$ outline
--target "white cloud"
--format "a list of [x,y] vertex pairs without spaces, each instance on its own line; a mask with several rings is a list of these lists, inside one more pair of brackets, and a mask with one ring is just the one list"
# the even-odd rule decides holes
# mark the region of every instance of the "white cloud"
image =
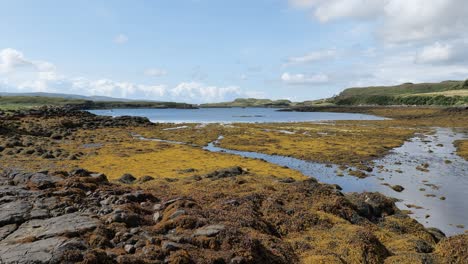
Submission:
[[385,42],[392,43],[396,43],[410,41],[417,41],[434,40],[442,38],[457,38],[468,35],[466,28],[468,28],[468,2],[465,0],[433,0],[429,1],[425,0],[288,0],[291,6],[310,10],[317,19],[322,22],[328,22],[341,19],[373,19],[377,24],[377,33]]
[[116,81],[108,78],[90,79],[83,77],[70,77],[60,74],[53,63],[42,61],[33,61],[27,58],[19,51],[12,49],[0,50],[0,83],[11,92],[48,92],[75,93],[85,95],[99,95],[115,97],[134,98],[134,99],[143,98],[147,100],[158,100],[201,103],[206,102],[228,101],[238,97],[245,97],[254,94],[259,94],[254,91],[245,92],[240,87],[234,86],[226,86],[222,87],[207,85],[201,82],[183,82],[178,84],[173,87],[163,84],[151,84],[151,85],[128,82]]
[[230,100],[241,96],[246,95],[239,87],[235,86],[220,87],[212,86],[207,86],[202,83],[196,82],[182,82],[170,91],[171,95],[176,98],[179,97],[189,98],[193,101],[198,102],[217,102],[221,101]]
[[378,63],[369,63],[357,66],[350,72],[351,76],[347,76],[347,81],[346,86],[349,87],[353,86],[392,85],[408,82],[418,83],[425,82],[439,82],[445,80],[462,80],[468,77],[468,65],[426,64],[416,64],[414,60],[414,56],[412,52],[408,52],[403,54],[397,55],[392,54],[385,57]]
[[444,62],[449,60],[452,59],[453,55],[454,55],[453,48],[451,45],[447,44],[442,44],[438,42],[437,42],[433,45],[424,47],[417,55],[415,61],[418,63],[435,63]]
[[302,74],[293,74],[286,72],[281,75],[281,79],[284,83],[296,85],[317,84],[325,83],[329,81],[329,79],[328,75],[322,73],[310,75]]
[[117,35],[114,39],[114,43],[120,44],[124,44],[128,42],[129,38],[124,34],[121,34]]
[[164,76],[168,74],[166,70],[162,69],[155,68],[151,68],[146,70],[145,70],[144,74],[148,76],[156,77],[160,77]]
[[325,50],[314,51],[302,56],[288,58],[288,62],[286,65],[298,64],[309,63],[323,60],[328,59],[332,59],[337,57],[337,51],[334,49],[327,49]]

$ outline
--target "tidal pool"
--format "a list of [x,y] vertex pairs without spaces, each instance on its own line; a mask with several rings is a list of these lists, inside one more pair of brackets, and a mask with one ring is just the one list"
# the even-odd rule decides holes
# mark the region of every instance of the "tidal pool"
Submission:
[[[315,177],[321,182],[340,185],[344,192],[379,192],[398,199],[397,206],[401,209],[410,210],[414,213],[411,216],[427,227],[435,227],[440,229],[448,235],[452,235],[464,232],[468,226],[468,184],[468,162],[455,154],[454,140],[466,137],[464,133],[457,133],[450,129],[434,128],[434,134],[419,134],[399,147],[392,150],[390,154],[381,159],[375,160],[374,172],[369,173],[369,177],[361,179],[348,175],[347,170],[341,172],[337,165],[330,165],[301,160],[289,157],[270,155],[260,153],[231,150],[218,147],[216,142],[210,143],[205,149],[214,152],[223,152],[247,157],[260,159],[299,171],[305,175]],[[405,189],[401,192],[397,192],[382,183],[393,185],[402,185]]]

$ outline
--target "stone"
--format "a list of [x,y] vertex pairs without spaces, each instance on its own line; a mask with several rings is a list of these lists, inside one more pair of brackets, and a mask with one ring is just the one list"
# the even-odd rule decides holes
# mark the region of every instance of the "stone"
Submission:
[[28,238],[43,239],[57,236],[66,235],[71,236],[95,229],[99,225],[100,221],[78,213],[73,214],[69,214],[42,220],[32,220],[23,224],[14,232],[5,238],[4,241],[20,241]]
[[139,182],[143,183],[147,182],[155,180],[154,179],[154,177],[150,176],[146,176],[148,175],[141,177],[139,180]]
[[108,182],[107,176],[105,174],[101,173],[94,173],[89,175],[98,182]]
[[294,183],[295,181],[293,178],[289,177],[287,178],[286,178],[278,180],[278,182],[283,183]]
[[445,238],[446,238],[445,232],[444,234],[440,229],[434,228],[427,228],[426,230],[430,233],[436,242],[438,242]]
[[405,188],[400,185],[395,185],[390,187],[392,188],[392,189],[397,192],[402,192],[404,189]]
[[111,222],[124,223],[129,227],[135,227],[139,226],[141,218],[136,214],[131,213],[122,211],[115,211],[113,215],[111,217]]
[[129,174],[125,174],[121,176],[118,180],[120,182],[126,184],[132,184],[136,179],[133,175]]
[[153,220],[155,223],[159,222],[159,221],[161,217],[161,216],[159,212],[157,212],[153,214]]
[[222,178],[233,177],[247,173],[247,171],[242,168],[238,166],[233,166],[235,167],[231,167],[218,170],[215,171],[204,175],[204,178],[209,178],[213,180],[221,179]]
[[30,215],[29,214],[33,206],[27,201],[18,200],[8,203],[0,204],[0,226],[2,226],[10,224],[21,223],[29,220]]
[[87,170],[80,168],[78,169],[76,169],[70,172],[70,175],[74,176],[85,177],[92,175],[90,174],[92,173]]
[[2,240],[17,229],[17,225],[15,224],[9,224],[11,225],[6,225],[2,227],[0,227],[0,240]]
[[124,249],[126,253],[130,254],[134,254],[136,249],[134,245],[128,244],[124,246]]
[[181,244],[170,241],[163,241],[161,244],[162,249],[166,251],[174,251],[182,248],[184,246]]
[[37,264],[48,263],[57,263],[59,261],[53,262],[53,259],[60,259],[60,252],[64,252],[63,248],[67,246],[67,238],[61,237],[54,237],[46,239],[36,241],[29,243],[6,243],[0,242],[0,263],[5,264],[26,264],[33,263]]
[[186,214],[186,211],[184,210],[177,210],[169,216],[169,219],[174,219],[182,215]]
[[223,225],[211,225],[200,228],[199,228],[195,231],[194,236],[204,236],[211,237],[216,235],[225,229],[225,226]]

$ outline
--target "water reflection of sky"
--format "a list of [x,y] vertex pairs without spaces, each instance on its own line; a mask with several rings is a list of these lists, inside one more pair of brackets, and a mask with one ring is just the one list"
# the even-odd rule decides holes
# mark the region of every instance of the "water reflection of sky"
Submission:
[[281,112],[274,108],[202,108],[200,109],[123,109],[101,110],[91,110],[90,112],[98,115],[113,116],[121,116],[125,115],[146,117],[153,122],[182,123],[243,123],[266,122],[291,122],[314,121],[339,120],[382,120],[386,118],[376,116],[363,114],[345,113],[309,112]]
[[[453,141],[464,137],[463,133],[456,133],[449,129],[437,128],[435,135],[419,135],[407,142],[402,146],[393,150],[392,153],[380,160],[375,160],[375,167],[371,177],[359,179],[344,173],[344,177],[337,176],[338,166],[327,167],[323,164],[305,161],[283,156],[275,156],[252,152],[246,152],[230,150],[219,148],[212,144],[205,148],[211,151],[224,151],[228,153],[254,158],[258,158],[299,171],[306,175],[315,177],[322,182],[340,185],[345,192],[377,191],[389,196],[402,200],[396,204],[402,209],[408,209],[414,212],[412,216],[427,227],[436,227],[450,235],[464,232],[465,228],[459,228],[455,225],[463,225],[468,228],[468,205],[465,201],[468,197],[468,162],[456,155]],[[391,185],[401,185],[406,189],[399,193],[381,183],[387,183]],[[423,163],[429,163],[428,172],[421,171],[415,168]],[[422,209],[408,208],[406,204],[412,204],[423,207]],[[383,169],[377,169],[378,165],[383,165]],[[445,197],[446,201],[439,198]],[[452,163],[446,163],[447,159]],[[426,191],[420,191],[422,187]],[[425,196],[434,195],[435,197]]]

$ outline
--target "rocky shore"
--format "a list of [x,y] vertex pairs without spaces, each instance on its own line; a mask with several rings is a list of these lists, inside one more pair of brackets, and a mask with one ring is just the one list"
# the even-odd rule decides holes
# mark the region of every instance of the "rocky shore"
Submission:
[[[203,172],[180,165],[180,178],[169,178],[162,175],[141,175],[128,171],[110,171],[121,176],[114,178],[75,164],[84,164],[88,159],[97,160],[107,154],[96,151],[86,154],[72,148],[59,150],[64,144],[83,143],[80,133],[84,131],[89,135],[113,131],[85,142],[90,144],[125,143],[127,147],[117,155],[130,159],[134,156],[148,157],[148,151],[130,137],[119,137],[121,128],[127,134],[130,129],[159,129],[144,118],[125,117],[117,118],[101,117],[80,111],[44,108],[22,112],[0,113],[0,156],[0,263],[423,263],[464,263],[468,262],[468,234],[448,237],[435,228],[425,228],[395,206],[395,200],[376,193],[342,193],[339,186],[320,183],[313,179],[290,174],[284,167],[280,176],[265,175],[243,166],[249,164],[261,164],[261,161],[244,161],[235,166]],[[155,152],[177,147],[195,153],[196,149],[188,146],[169,146],[163,143],[153,143]],[[45,169],[31,171],[27,162],[41,165]],[[219,161],[223,154],[209,154]],[[152,166],[169,166],[161,161]],[[73,168],[65,168],[69,161]],[[180,163],[184,163],[183,157],[179,157]]]

